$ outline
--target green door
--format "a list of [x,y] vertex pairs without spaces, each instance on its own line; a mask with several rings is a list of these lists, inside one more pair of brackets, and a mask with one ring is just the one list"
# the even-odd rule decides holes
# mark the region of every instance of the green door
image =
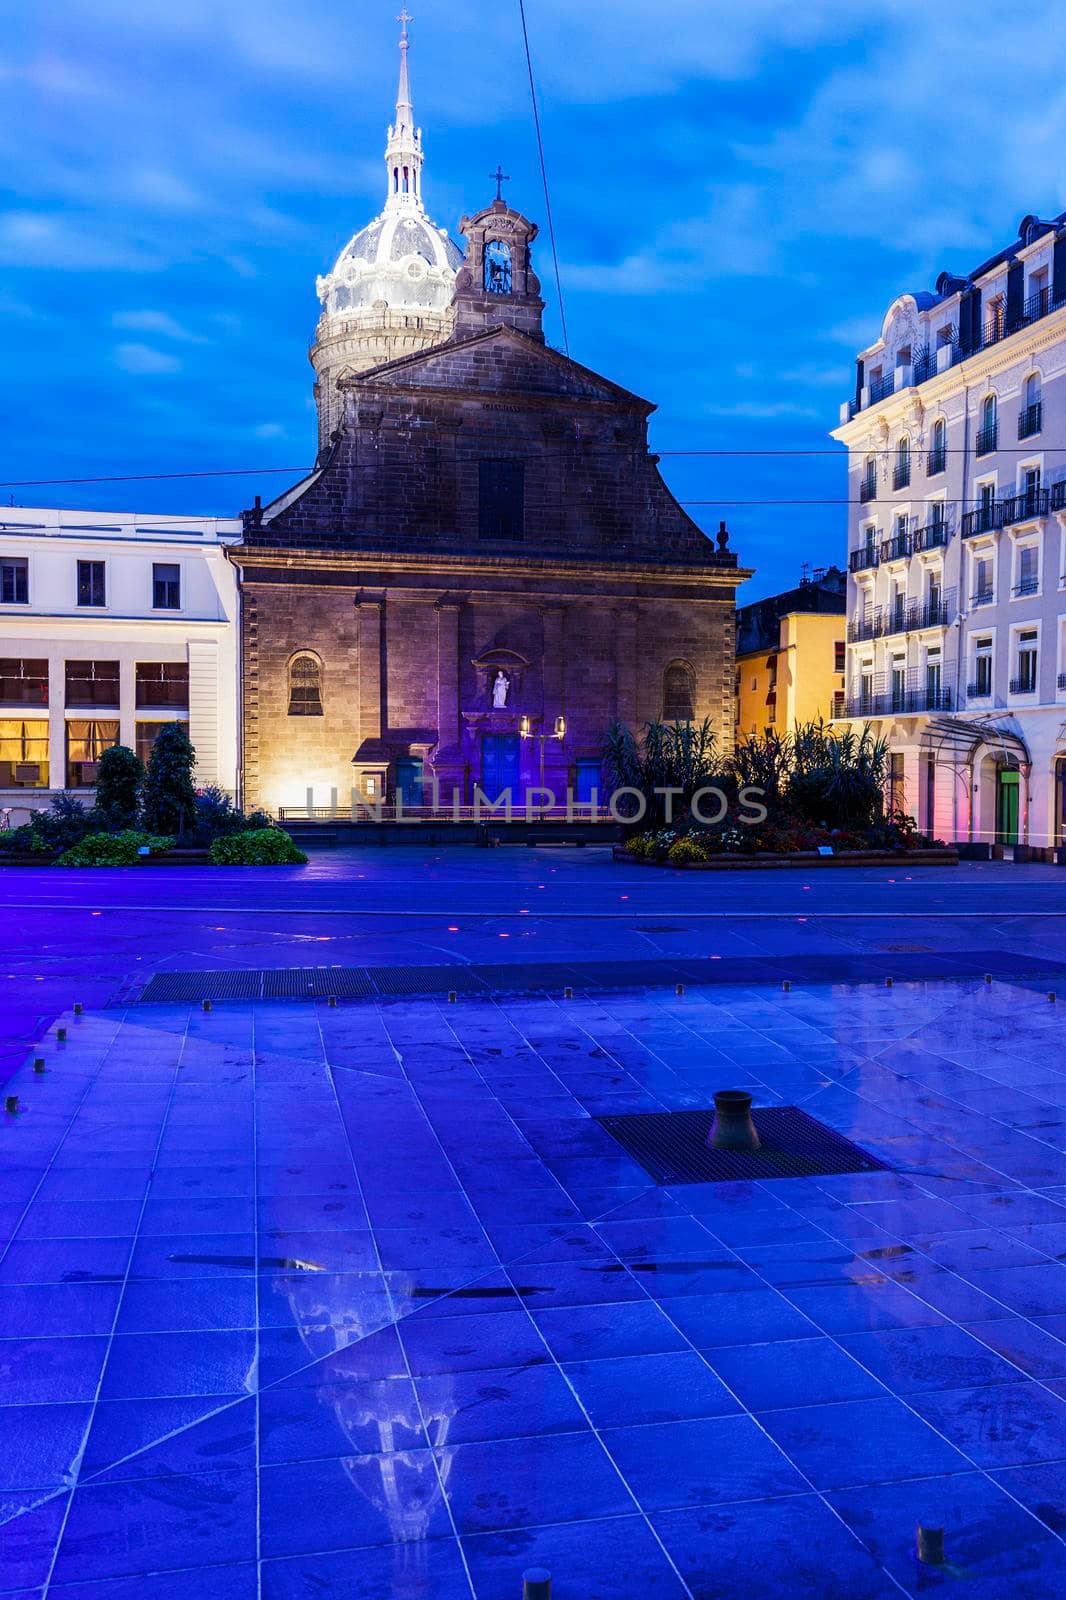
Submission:
[[1010,845],[1018,843],[1019,805],[1020,791],[1020,775],[1018,771],[1009,769],[1000,769],[997,775],[997,834],[998,842]]
[[422,760],[417,758],[400,758],[396,764],[396,788],[404,806],[409,808],[421,806],[424,802],[423,785],[424,778]]

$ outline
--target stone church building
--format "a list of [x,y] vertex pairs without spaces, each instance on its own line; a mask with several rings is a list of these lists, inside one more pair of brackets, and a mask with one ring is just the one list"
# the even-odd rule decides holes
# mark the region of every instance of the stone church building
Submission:
[[352,787],[372,801],[431,803],[473,802],[475,784],[490,798],[540,784],[585,798],[598,783],[604,734],[615,717],[636,726],[657,715],[711,720],[727,746],[732,736],[735,589],[744,576],[723,532],[709,540],[668,492],[647,443],[650,404],[546,344],[540,286],[530,257],[537,226],[499,198],[461,223],[465,255],[428,219],[422,196],[423,145],[411,110],[404,25],[398,103],[386,153],[388,188],[384,212],[350,242],[319,288],[323,309],[312,352],[322,444],[314,472],[267,507],[246,513],[243,543],[230,552],[242,571],[244,801],[269,808],[348,802]]

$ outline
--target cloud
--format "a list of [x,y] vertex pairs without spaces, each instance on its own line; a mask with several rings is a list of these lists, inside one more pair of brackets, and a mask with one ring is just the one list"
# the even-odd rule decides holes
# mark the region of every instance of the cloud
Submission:
[[96,271],[152,271],[162,265],[161,259],[139,245],[110,238],[87,221],[45,212],[14,210],[0,214],[0,264],[16,267],[53,269],[71,272]]
[[287,431],[283,424],[275,422],[258,424],[253,430],[254,437],[262,439],[272,439],[284,436]]
[[141,343],[131,342],[118,345],[115,350],[114,357],[116,364],[126,372],[137,375],[168,374],[180,371],[182,364],[178,358]]
[[123,330],[153,334],[178,341],[203,344],[208,342],[205,337],[194,333],[164,310],[147,310],[115,312],[111,319],[113,327]]

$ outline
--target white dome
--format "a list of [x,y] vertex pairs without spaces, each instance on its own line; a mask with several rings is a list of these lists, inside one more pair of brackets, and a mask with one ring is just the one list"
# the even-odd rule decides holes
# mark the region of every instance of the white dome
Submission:
[[354,313],[382,306],[404,310],[444,310],[451,302],[456,271],[462,263],[463,253],[442,228],[436,226],[418,203],[409,198],[406,205],[388,208],[353,237],[340,254],[331,272],[317,279],[316,285],[325,320],[349,320]]

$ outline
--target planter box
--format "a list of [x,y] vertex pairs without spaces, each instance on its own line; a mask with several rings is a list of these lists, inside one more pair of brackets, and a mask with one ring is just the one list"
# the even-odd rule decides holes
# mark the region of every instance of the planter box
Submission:
[[989,861],[992,857],[992,848],[989,843],[975,842],[963,842],[958,845],[957,849],[960,860]]
[[613,852],[614,858],[636,866],[665,867],[675,871],[754,870],[790,868],[822,868],[868,866],[879,867],[897,867],[957,865],[960,857],[954,848],[917,850],[912,852],[843,852],[830,856],[822,856],[814,852],[799,852],[777,855],[773,854],[749,855],[724,853],[702,862],[678,864],[667,861],[653,861],[631,856],[623,847],[617,846]]

